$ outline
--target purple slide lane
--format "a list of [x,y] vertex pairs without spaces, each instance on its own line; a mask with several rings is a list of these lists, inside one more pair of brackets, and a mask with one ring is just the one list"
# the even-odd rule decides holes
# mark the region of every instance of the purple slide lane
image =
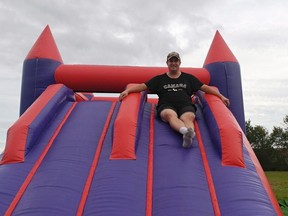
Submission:
[[[77,210],[78,206],[94,154],[97,145],[97,141],[101,135],[102,129],[107,117],[111,102],[92,102],[88,103],[78,103],[57,137],[48,153],[27,188],[24,194],[13,213],[16,215],[26,214],[33,215],[74,215]],[[33,151],[29,154],[33,157]]]
[[104,143],[99,161],[89,193],[86,205],[84,209],[84,215],[115,216],[119,215],[136,216],[141,216],[145,215],[146,201],[147,165],[149,138],[149,132],[150,126],[149,126],[151,106],[150,104],[146,104],[144,108],[142,123],[139,140],[136,149],[137,160],[125,160],[121,159],[117,160],[111,160],[109,159],[112,147],[112,135],[113,133],[112,128],[109,129]]
[[178,215],[176,216],[198,215],[207,216],[214,215],[214,210],[212,204],[206,176],[200,151],[198,145],[197,139],[194,139],[192,148],[188,149],[182,149],[182,136],[175,132],[166,124],[155,118],[154,161],[154,174],[153,197],[153,216],[170,216]]
[[213,143],[206,123],[200,107],[197,112],[197,122],[199,126],[209,165],[214,183],[220,210],[222,216],[253,215],[277,215],[272,205],[261,181],[250,158],[245,146],[243,146],[243,153],[246,167],[227,166],[223,166],[221,160],[217,146]]
[[36,162],[54,133],[61,121],[72,105],[74,103],[64,103],[61,107],[61,109],[55,113],[55,117],[52,122],[47,125],[47,130],[41,135],[40,139],[38,139],[36,148],[32,148],[30,152],[26,156],[26,161],[23,163],[16,163],[8,164],[0,166],[1,174],[0,185],[5,185],[5,187],[0,187],[0,196],[1,194],[0,203],[0,215],[4,215],[5,212],[19,190],[22,184],[25,180],[28,174],[31,170],[35,163]]

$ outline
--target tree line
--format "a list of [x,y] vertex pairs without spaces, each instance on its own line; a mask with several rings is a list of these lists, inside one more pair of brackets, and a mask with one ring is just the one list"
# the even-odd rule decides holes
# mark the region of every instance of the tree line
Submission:
[[270,134],[265,127],[258,125],[253,126],[250,120],[245,122],[246,131],[246,135],[264,171],[288,171],[288,115],[286,115],[283,120],[283,127],[278,127],[274,126]]

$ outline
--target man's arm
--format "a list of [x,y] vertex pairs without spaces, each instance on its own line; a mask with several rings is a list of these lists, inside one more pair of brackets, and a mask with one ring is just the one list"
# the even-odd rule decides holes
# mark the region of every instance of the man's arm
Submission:
[[230,103],[229,99],[223,96],[217,89],[212,87],[205,84],[203,84],[200,89],[203,91],[208,94],[212,94],[219,97],[227,107],[228,105],[229,107]]
[[121,101],[127,96],[128,96],[129,93],[140,92],[148,89],[146,85],[146,84],[143,83],[141,84],[134,85],[128,88],[121,93],[120,92],[119,99]]

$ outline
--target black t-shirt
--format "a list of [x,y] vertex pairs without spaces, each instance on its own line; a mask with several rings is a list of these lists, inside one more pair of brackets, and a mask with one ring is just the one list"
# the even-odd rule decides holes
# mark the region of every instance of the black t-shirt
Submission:
[[157,94],[159,98],[158,105],[165,104],[191,104],[191,97],[194,93],[200,89],[203,84],[202,82],[198,80],[195,76],[188,74],[184,72],[181,72],[181,74],[178,78],[174,79],[169,77],[166,73],[156,76],[145,83],[148,88],[152,93],[156,93]]

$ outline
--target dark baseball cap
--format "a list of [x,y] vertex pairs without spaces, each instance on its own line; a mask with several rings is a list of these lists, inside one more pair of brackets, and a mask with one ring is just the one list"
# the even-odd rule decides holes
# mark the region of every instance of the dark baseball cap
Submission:
[[174,57],[176,57],[180,62],[181,60],[179,53],[175,52],[170,52],[167,56],[167,61]]

